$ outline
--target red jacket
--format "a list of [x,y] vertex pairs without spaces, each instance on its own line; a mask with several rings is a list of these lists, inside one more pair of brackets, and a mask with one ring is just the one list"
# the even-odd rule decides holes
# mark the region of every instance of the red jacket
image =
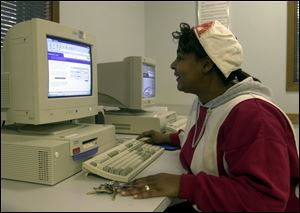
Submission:
[[[186,130],[184,141],[179,137],[180,133],[170,135],[172,143],[177,145],[181,144],[180,160],[187,173],[181,176],[179,197],[191,201],[201,211],[285,211],[299,211],[299,199],[295,194],[295,188],[299,181],[299,160],[294,133],[290,122],[280,109],[270,102],[260,98],[246,98],[239,101],[233,100],[212,109],[200,105],[200,113]],[[198,136],[202,128],[201,138],[195,148],[191,146]],[[195,125],[197,119],[197,130],[195,135]]]

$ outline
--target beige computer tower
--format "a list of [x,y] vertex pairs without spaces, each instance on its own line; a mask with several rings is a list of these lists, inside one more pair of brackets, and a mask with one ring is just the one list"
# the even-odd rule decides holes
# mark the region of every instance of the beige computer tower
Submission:
[[1,134],[1,178],[6,178],[16,180],[38,183],[42,184],[53,185],[80,171],[83,160],[74,161],[69,154],[69,142],[65,140],[49,139],[42,139],[23,136]]
[[174,111],[156,111],[138,115],[132,114],[124,114],[116,112],[117,113],[107,113],[104,115],[106,124],[110,124],[114,125],[116,129],[116,133],[123,134],[140,134],[144,131],[150,130],[163,131],[165,130],[167,123],[172,122],[176,120],[176,112]]
[[[116,145],[115,132],[114,126],[110,125],[96,125],[84,124],[83,128],[70,131],[55,135],[35,135],[3,130],[1,132],[1,178],[30,182],[49,185],[53,185],[81,171],[83,162],[91,157],[95,154],[103,152],[111,148]],[[78,150],[77,157],[79,156],[79,158],[75,159],[73,154],[74,150]],[[89,151],[95,151],[89,155]]]

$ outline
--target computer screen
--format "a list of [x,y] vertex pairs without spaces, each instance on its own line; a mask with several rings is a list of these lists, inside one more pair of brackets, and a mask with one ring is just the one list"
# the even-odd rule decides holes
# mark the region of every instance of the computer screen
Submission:
[[75,119],[89,116],[97,114],[98,99],[97,94],[98,89],[97,84],[96,45],[95,38],[91,35],[83,31],[64,26],[55,22],[39,19],[32,19],[32,20],[19,23],[13,26],[7,33],[4,43],[4,72],[9,74],[8,82],[9,88],[9,101],[7,113],[7,120],[11,122],[27,124],[45,124]]
[[155,96],[155,85],[156,87],[155,80],[155,67],[152,65],[147,64],[143,64],[143,98],[154,98]]
[[91,51],[91,47],[90,45],[72,41],[52,36],[47,36],[48,63],[49,75],[49,84],[48,97],[52,98],[76,96],[88,96],[92,94],[92,70]]
[[157,96],[156,89],[156,82],[157,78],[156,65],[155,60],[141,56],[130,56],[121,61],[102,63],[98,63],[98,90],[99,94],[98,99],[99,105],[114,107],[118,107],[123,110],[136,111],[143,111],[147,110],[147,107],[154,105]]

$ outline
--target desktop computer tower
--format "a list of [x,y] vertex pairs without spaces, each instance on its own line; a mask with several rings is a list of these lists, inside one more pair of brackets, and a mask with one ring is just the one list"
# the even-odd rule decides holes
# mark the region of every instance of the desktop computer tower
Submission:
[[81,128],[74,129],[53,135],[40,135],[28,133],[24,133],[17,131],[13,131],[9,129],[1,129],[1,178],[23,181],[48,185],[53,185],[81,171],[83,162],[96,154],[103,152],[115,146],[117,142],[115,138],[115,128],[111,125],[101,125],[83,124]]
[[147,112],[140,114],[136,114],[113,112],[106,112],[104,116],[106,124],[110,124],[114,125],[116,129],[116,133],[123,134],[140,134],[144,131],[151,130],[164,131],[168,123],[176,121],[176,117],[177,115],[175,111],[156,111],[152,112]]

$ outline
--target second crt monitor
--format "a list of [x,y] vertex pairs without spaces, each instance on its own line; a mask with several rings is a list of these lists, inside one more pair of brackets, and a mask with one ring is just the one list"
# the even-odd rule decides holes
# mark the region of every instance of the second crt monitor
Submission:
[[164,131],[168,123],[176,121],[176,112],[163,109],[164,107],[155,106],[157,91],[156,85],[157,73],[155,61],[149,58],[138,56],[130,56],[121,61],[98,64],[98,101],[99,105],[111,107],[117,107],[121,110],[107,110],[105,114],[105,123],[115,125],[117,133],[126,134],[139,134],[144,131],[151,129]]
[[156,65],[155,61],[149,58],[144,57],[140,56],[131,56],[127,57],[122,61],[103,63],[98,64],[98,91],[99,105],[108,106],[118,107],[122,109],[127,109],[135,111],[142,111],[155,103],[156,95]]

